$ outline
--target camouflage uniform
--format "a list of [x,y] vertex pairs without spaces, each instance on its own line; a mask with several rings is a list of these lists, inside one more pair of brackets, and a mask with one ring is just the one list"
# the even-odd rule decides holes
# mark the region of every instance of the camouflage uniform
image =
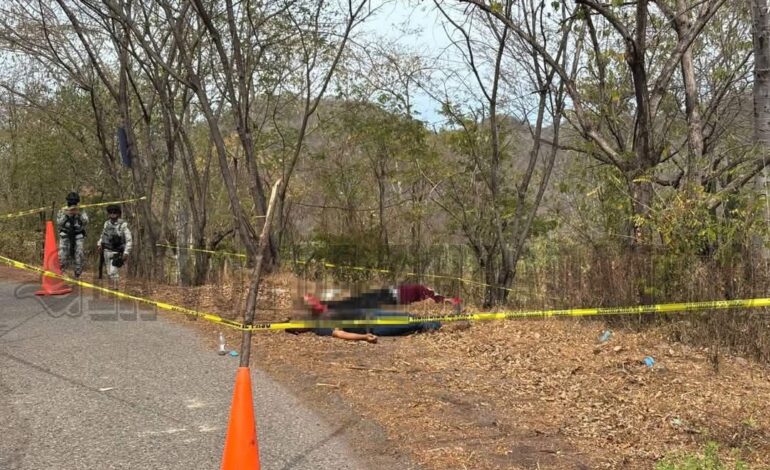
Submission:
[[87,214],[82,211],[75,212],[71,211],[72,207],[60,209],[57,216],[57,225],[59,233],[59,258],[61,265],[63,271],[72,266],[74,267],[74,276],[79,278],[82,273],[84,264],[84,242],[86,234],[85,229],[89,220]]
[[102,247],[104,256],[105,263],[108,268],[107,272],[109,277],[112,281],[117,282],[119,278],[119,268],[113,265],[113,261],[116,256],[126,256],[130,254],[133,245],[131,233],[126,222],[122,219],[117,219],[114,223],[110,220],[105,221],[101,237],[98,242],[98,246]]

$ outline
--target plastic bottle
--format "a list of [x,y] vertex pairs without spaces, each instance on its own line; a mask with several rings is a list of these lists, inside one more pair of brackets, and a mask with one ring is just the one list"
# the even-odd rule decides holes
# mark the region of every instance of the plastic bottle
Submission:
[[655,359],[650,356],[646,356],[643,360],[643,362],[647,367],[652,368],[655,364]]
[[604,343],[608,341],[612,337],[612,333],[611,330],[605,330],[597,339],[599,343]]
[[219,345],[218,354],[220,355],[224,355],[227,353],[225,349],[225,340],[224,335],[221,331],[219,334]]

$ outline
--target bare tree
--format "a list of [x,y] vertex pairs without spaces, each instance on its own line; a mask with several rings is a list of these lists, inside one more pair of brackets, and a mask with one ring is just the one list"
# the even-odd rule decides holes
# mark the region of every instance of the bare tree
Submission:
[[[589,29],[593,53],[584,58],[599,94],[597,102],[570,75],[543,47],[540,32],[526,30],[494,2],[478,0],[461,0],[494,16],[520,38],[542,53],[563,80],[571,101],[571,108],[566,115],[585,141],[585,145],[570,147],[617,169],[625,177],[633,216],[632,246],[651,239],[643,234],[644,221],[652,206],[654,183],[679,188],[684,176],[686,181],[695,180],[706,188],[716,188],[708,185],[729,170],[733,175],[719,189],[720,194],[737,190],[761,170],[764,165],[756,160],[742,160],[737,166],[741,171],[735,173],[736,163],[726,161],[723,155],[716,155],[696,170],[695,162],[707,152],[715,150],[719,135],[726,127],[718,110],[731,109],[726,105],[726,93],[709,93],[709,103],[704,103],[695,95],[692,48],[713,17],[724,8],[725,1],[682,2],[646,1],[614,5],[587,0],[576,0],[569,13],[571,17],[583,20]],[[673,123],[680,119],[679,108],[670,106],[670,100],[678,95],[674,91],[678,68],[681,72],[684,85],[688,136],[679,140],[673,133]],[[622,59],[630,84],[627,96],[623,83],[607,74],[618,47],[623,47]],[[741,76],[741,65],[747,57],[737,56],[739,64],[719,88],[729,92]],[[688,146],[687,158],[679,171],[670,172],[666,163],[679,161],[682,145]],[[725,199],[716,195],[709,200],[713,208]],[[665,47],[661,47],[670,35],[670,31],[676,35]],[[704,116],[699,110],[704,107],[708,110]],[[668,22],[659,21],[661,14]],[[663,26],[672,26],[668,33]]]
[[[565,86],[554,65],[564,70],[574,68],[568,78],[573,78],[578,63],[568,58],[567,47],[571,42],[571,33],[565,9],[561,10],[566,27],[551,30],[553,41],[544,41],[540,50],[518,40],[508,23],[500,23],[488,12],[477,11],[463,18],[437,1],[437,5],[454,32],[459,32],[459,39],[455,42],[470,72],[471,84],[461,77],[452,79],[464,87],[476,89],[480,98],[478,109],[463,113],[462,106],[447,102],[443,108],[463,136],[458,151],[467,154],[471,161],[458,164],[471,168],[469,192],[458,192],[456,183],[436,182],[436,193],[442,196],[437,201],[458,224],[473,249],[488,285],[485,295],[485,304],[490,305],[504,301],[516,274],[516,266],[522,254],[551,175],[558,147],[562,113],[565,101]],[[511,1],[498,5],[509,19],[517,12],[517,27],[530,31],[548,21],[544,9],[533,1],[521,3]],[[530,148],[524,155],[515,149],[524,137],[520,129],[528,129]],[[543,148],[546,121],[550,121],[551,145],[547,150]],[[536,95],[534,102],[524,99],[517,100],[512,94],[522,90],[524,96]],[[514,118],[514,105],[517,101],[525,111],[519,119]],[[554,62],[550,64],[542,54],[547,50]],[[463,178],[458,173],[452,179]]]
[[[283,161],[282,186],[279,190],[279,215],[294,168],[301,154],[309,123],[328,87],[351,32],[358,23],[367,1],[349,4],[341,31],[334,31],[335,25],[322,22],[330,13],[325,2],[315,2],[312,9],[302,2],[291,1],[266,4],[249,1],[237,3],[227,0],[222,11],[218,10],[219,3],[194,0],[177,10],[167,1],[159,1],[165,20],[171,27],[178,52],[175,58],[183,67],[180,73],[171,73],[194,92],[209,127],[239,236],[250,254],[256,253],[257,239],[254,221],[239,194],[236,175],[229,163],[229,154],[219,117],[215,111],[215,100],[226,103],[233,118],[248,175],[248,185],[251,202],[257,217],[264,216],[266,205],[264,193],[265,178],[257,143],[262,139],[264,126],[272,119],[273,125],[284,95],[301,97],[301,118],[296,136],[288,144],[284,135],[287,130],[275,129],[280,136],[280,146],[290,145],[292,150]],[[163,57],[153,38],[122,14],[120,19],[129,26],[147,54],[171,72],[174,65]],[[196,65],[200,60],[217,62],[217,71],[202,77],[200,68]],[[201,56],[194,55],[194,45],[210,47],[209,52]],[[121,14],[114,2],[108,2],[113,13]],[[272,260],[277,256],[277,245],[271,243]],[[292,79],[300,85],[298,90],[291,90]],[[341,37],[338,41],[329,40],[335,36]],[[329,52],[332,59],[325,60]]]
[[[158,221],[153,211],[155,172],[166,164],[173,165],[173,157],[158,163],[153,147],[152,137],[149,128],[153,104],[145,102],[130,63],[128,51],[130,44],[127,32],[114,23],[104,7],[87,1],[73,2],[66,0],[39,0],[35,2],[7,2],[9,17],[21,23],[16,28],[6,19],[1,37],[10,47],[33,54],[27,58],[65,75],[90,93],[96,127],[95,132],[102,149],[102,156],[105,169],[115,186],[114,191],[122,196],[125,191],[119,175],[120,166],[115,144],[114,129],[117,123],[126,130],[128,150],[132,158],[130,174],[134,193],[147,197],[138,202],[139,242],[143,248],[133,269],[145,270],[151,276],[156,266],[153,255],[158,235]],[[145,135],[143,152],[138,151],[139,139],[135,136],[132,103],[133,99],[137,101],[142,112]],[[172,186],[166,185],[162,217],[167,218]],[[127,16],[132,14],[132,0],[126,0],[117,4]]]

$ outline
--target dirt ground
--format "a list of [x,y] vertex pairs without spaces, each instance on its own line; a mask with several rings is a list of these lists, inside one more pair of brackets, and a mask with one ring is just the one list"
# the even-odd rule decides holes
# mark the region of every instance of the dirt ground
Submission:
[[[770,462],[770,409],[765,405],[770,394],[770,368],[739,357],[720,356],[717,368],[712,351],[666,340],[667,327],[648,328],[642,333],[617,328],[608,342],[599,344],[597,338],[607,326],[600,320],[562,319],[450,324],[435,333],[396,338],[381,338],[378,344],[344,341],[310,334],[260,333],[253,338],[253,365],[267,371],[333,420],[363,424],[357,428],[359,450],[367,455],[374,468],[407,468],[409,462],[425,469],[650,469],[663,456],[679,452],[699,452],[708,441],[718,442],[726,461],[739,458],[760,469]],[[230,287],[180,288],[130,284],[125,290],[231,317],[241,311],[240,291]],[[294,278],[284,275],[268,278],[263,285],[259,320],[285,320],[296,300]],[[218,326],[169,315],[201,330],[215,350]],[[229,347],[237,350],[241,333],[227,330]],[[411,311],[436,313],[438,307],[427,301]],[[656,361],[650,368],[641,361],[648,355]]]

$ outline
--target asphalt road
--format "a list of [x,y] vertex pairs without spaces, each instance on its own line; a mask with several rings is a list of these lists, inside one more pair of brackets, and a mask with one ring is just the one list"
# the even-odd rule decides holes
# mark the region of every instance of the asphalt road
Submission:
[[[219,469],[238,359],[215,354],[193,330],[146,310],[136,310],[132,304],[122,303],[117,308],[112,298],[91,299],[91,293],[54,298],[37,298],[33,294],[40,284],[22,284],[0,281],[0,469]],[[362,469],[344,438],[344,420],[331,425],[322,421],[279,385],[252,366],[252,379],[262,470],[342,469]]]

